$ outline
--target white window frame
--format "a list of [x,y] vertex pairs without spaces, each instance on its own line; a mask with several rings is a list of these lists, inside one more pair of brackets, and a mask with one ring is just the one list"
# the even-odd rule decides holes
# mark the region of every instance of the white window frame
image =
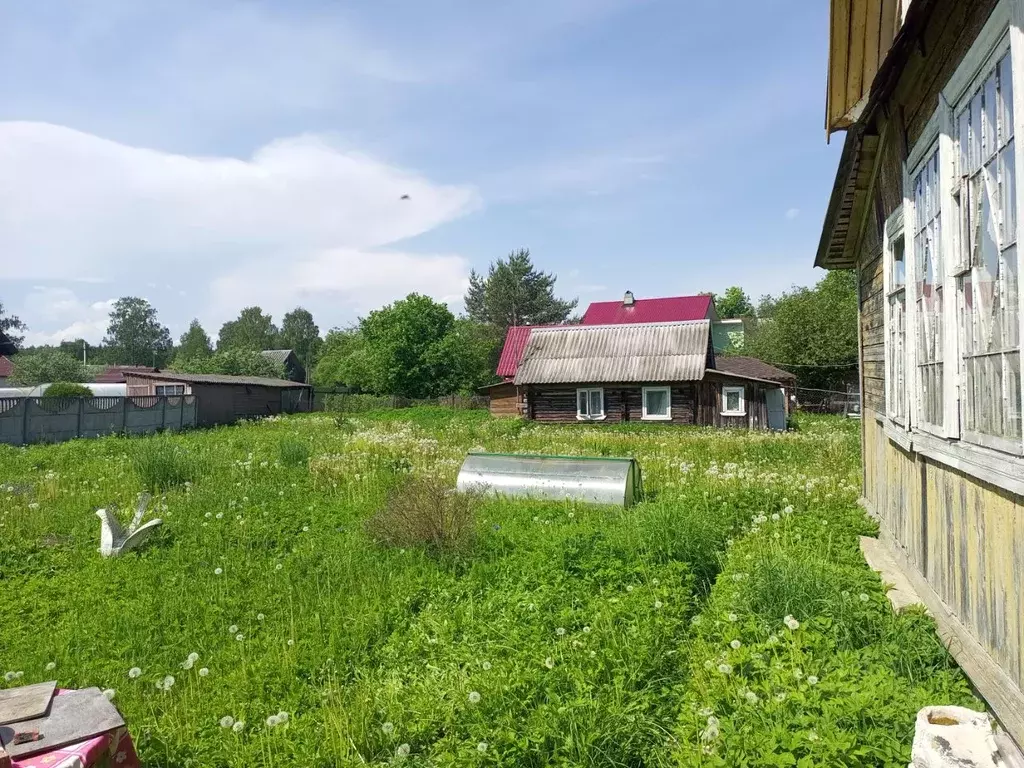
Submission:
[[[584,421],[599,421],[606,419],[605,407],[604,388],[579,388],[576,390],[577,420]],[[599,393],[601,407],[599,416],[589,413],[590,409],[591,397],[593,393]],[[581,393],[587,393],[588,413],[583,413],[580,409],[580,397]]]
[[[723,385],[721,392],[721,415],[737,417],[746,415],[745,402],[745,386],[727,386]],[[727,409],[728,395],[731,392],[738,392],[739,396],[739,410],[732,411]]]
[[[883,274],[885,301],[885,335],[884,344],[886,387],[886,416],[891,423],[905,430],[910,428],[911,398],[912,387],[908,377],[916,371],[910,367],[910,350],[914,340],[909,341],[908,315],[912,285],[908,289],[908,266],[913,251],[907,247],[905,233],[903,207],[901,203],[885,222],[883,250],[884,257]],[[894,342],[892,330],[898,319],[894,317],[894,305],[898,305],[901,292],[903,310],[901,348],[897,348]],[[894,247],[897,242],[903,242],[903,284],[898,286],[895,281],[895,270]],[[901,385],[897,386],[895,374],[898,368],[902,373]]]
[[[922,454],[1016,493],[1024,492],[1024,439],[1005,440],[997,437],[973,434],[963,428],[961,401],[964,382],[957,278],[966,271],[959,246],[961,220],[956,196],[959,188],[955,117],[996,62],[1009,50],[1013,88],[1013,118],[1015,185],[1024,167],[1024,25],[1024,0],[1001,0],[940,95],[939,104],[905,162],[903,172],[907,301],[908,369],[914,373],[907,378],[912,400],[909,416],[913,433],[903,438]],[[921,391],[917,374],[918,324],[916,293],[918,259],[913,247],[915,218],[912,182],[921,164],[937,145],[939,156],[939,195],[942,224],[939,246],[942,250],[943,327],[943,426],[927,425],[919,418]],[[1017,274],[1020,278],[1023,243],[1020,234],[1024,213],[1024,190],[1016,189]],[[1024,339],[1024,291],[1018,285],[1018,317],[1020,338]],[[887,426],[886,432],[899,443],[899,431]],[[1024,375],[1020,379],[1024,404]]]
[[[185,394],[185,384],[168,384],[166,385],[155,385],[155,392],[156,396],[181,396]],[[169,392],[166,390],[173,390],[173,392]]]
[[[651,421],[670,421],[672,417],[671,390],[671,386],[649,386],[642,388],[642,420]],[[665,414],[649,414],[647,406],[647,393],[654,391],[660,391],[665,393],[666,397],[667,406]]]

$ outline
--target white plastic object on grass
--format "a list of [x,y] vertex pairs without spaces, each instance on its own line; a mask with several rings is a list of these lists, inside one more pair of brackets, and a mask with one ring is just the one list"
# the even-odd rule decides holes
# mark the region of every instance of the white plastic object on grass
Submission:
[[99,552],[104,557],[116,556],[140,546],[162,522],[160,519],[151,520],[143,525],[140,524],[150,498],[149,494],[143,494],[138,501],[136,512],[129,527],[125,530],[111,512],[105,509],[99,509],[96,513],[101,521],[101,531]]
[[1000,759],[998,747],[993,736],[992,721],[987,713],[956,706],[933,706],[922,709],[917,716],[912,752],[911,768],[1001,768],[1006,764]]

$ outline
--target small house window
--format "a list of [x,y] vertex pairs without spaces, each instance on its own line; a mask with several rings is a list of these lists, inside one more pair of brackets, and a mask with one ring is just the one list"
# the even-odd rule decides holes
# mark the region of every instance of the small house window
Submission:
[[919,417],[922,422],[940,429],[943,425],[944,347],[943,323],[944,263],[942,250],[939,159],[937,146],[925,159],[913,177],[914,216],[912,233],[915,258],[916,287],[915,294],[918,330],[917,337],[917,368],[919,399]]
[[671,391],[669,387],[643,387],[643,399],[642,420],[671,420]]
[[599,388],[591,389],[577,389],[577,418],[581,420],[599,420],[605,418],[604,405],[603,389]]
[[174,384],[170,385],[155,385],[155,394],[158,396],[179,396],[185,394],[185,386],[182,384]]
[[724,386],[722,389],[722,415],[733,416],[741,416],[745,415],[745,388],[741,386]]

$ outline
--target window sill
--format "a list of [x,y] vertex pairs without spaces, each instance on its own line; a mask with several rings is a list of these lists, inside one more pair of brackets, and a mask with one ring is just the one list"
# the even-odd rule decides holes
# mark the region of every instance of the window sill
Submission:
[[745,411],[733,412],[726,411],[722,411],[721,414],[722,416],[735,417],[742,417],[747,415]]
[[1024,496],[1024,459],[992,449],[946,440],[929,434],[915,432],[913,436],[913,449],[922,455],[935,461],[960,471],[972,477],[1018,495]]
[[671,414],[667,415],[647,416],[649,415],[642,416],[642,421],[671,421]]
[[914,449],[914,441],[911,433],[908,432],[899,425],[887,420],[879,420],[883,425],[883,429],[887,438],[903,450],[911,453]]
[[598,417],[594,417],[577,415],[577,420],[579,421],[586,422],[601,421],[605,420],[608,416],[604,415]]

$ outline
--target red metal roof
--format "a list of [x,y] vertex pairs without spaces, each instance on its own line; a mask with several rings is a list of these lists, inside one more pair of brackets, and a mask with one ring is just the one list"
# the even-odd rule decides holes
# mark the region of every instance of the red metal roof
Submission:
[[622,301],[596,302],[590,304],[581,321],[583,325],[594,325],[688,321],[710,318],[712,298],[705,295],[645,299],[636,299],[632,305],[624,305]]
[[95,377],[95,383],[109,383],[120,384],[126,382],[125,373],[152,372],[157,369],[145,366],[107,366],[104,371]]
[[14,366],[12,362],[8,357],[0,355],[0,378],[6,378],[12,375]]
[[496,373],[499,377],[509,379],[514,378],[522,355],[530,336],[533,326],[511,326],[508,330],[497,368]]

